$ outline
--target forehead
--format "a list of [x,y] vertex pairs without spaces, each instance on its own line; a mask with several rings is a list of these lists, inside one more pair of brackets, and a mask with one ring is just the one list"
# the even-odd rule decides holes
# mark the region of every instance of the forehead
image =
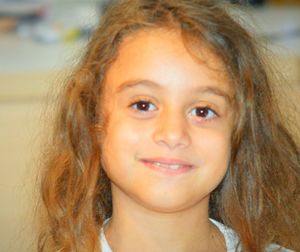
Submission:
[[[195,86],[203,84],[216,84],[224,89],[224,91],[230,92],[229,78],[224,65],[220,58],[216,55],[203,43],[185,43],[180,30],[159,28],[155,29],[148,29],[139,31],[125,37],[119,48],[117,57],[108,70],[106,76],[106,81],[109,89],[112,89],[122,82],[132,79],[149,79],[161,84],[176,83],[180,82],[186,85],[178,85],[177,87],[186,87],[187,83],[191,86]],[[187,45],[193,45],[190,47]]]

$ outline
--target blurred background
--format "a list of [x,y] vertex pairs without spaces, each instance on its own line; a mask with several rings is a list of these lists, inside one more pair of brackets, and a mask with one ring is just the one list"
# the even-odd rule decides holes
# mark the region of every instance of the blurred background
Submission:
[[[79,59],[83,49],[102,14],[109,4],[110,0],[0,0],[0,148],[0,251],[8,252],[36,251],[30,247],[35,238],[34,227],[32,223],[35,213],[33,207],[34,199],[33,188],[36,188],[34,176],[36,172],[36,161],[39,148],[39,137],[43,123],[41,115],[46,103],[50,101],[48,94],[49,88],[59,83]],[[261,37],[272,57],[272,64],[276,65],[285,79],[279,86],[287,92],[288,97],[283,97],[281,101],[283,106],[289,107],[289,101],[293,101],[299,109],[300,89],[300,0],[254,0],[244,1],[232,0],[233,3],[242,5],[246,12],[242,14],[243,23],[254,33]],[[298,122],[294,121],[295,127],[299,127]]]

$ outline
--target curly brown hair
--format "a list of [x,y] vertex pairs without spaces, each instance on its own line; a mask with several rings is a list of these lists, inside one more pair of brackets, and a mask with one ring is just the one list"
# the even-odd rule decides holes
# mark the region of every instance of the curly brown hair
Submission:
[[212,0],[119,0],[109,8],[102,18],[99,26],[91,38],[84,56],[78,66],[67,80],[56,105],[56,116],[50,139],[45,147],[42,158],[41,195],[43,216],[38,246],[38,251],[100,251],[99,232],[104,220],[112,215],[112,210],[110,182],[101,166],[101,140],[105,133],[106,118],[101,112],[101,98],[105,73],[117,56],[119,47],[125,37],[143,29],[154,29],[160,27],[180,30],[185,44],[191,53],[197,56],[195,48],[204,43],[224,62],[235,91],[234,102],[235,120],[231,142],[232,146],[231,159],[227,173],[222,183],[213,193],[210,204],[211,217],[216,218],[235,230],[239,237],[242,251],[263,251],[268,244],[277,243],[300,251],[299,235],[300,231],[300,159],[298,142],[293,138],[284,124],[267,71],[267,66],[257,47],[257,42],[228,12],[228,6]]

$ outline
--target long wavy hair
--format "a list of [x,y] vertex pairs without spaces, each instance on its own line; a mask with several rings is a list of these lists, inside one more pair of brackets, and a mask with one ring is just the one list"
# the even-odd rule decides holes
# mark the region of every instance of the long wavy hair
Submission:
[[212,0],[127,0],[115,2],[101,18],[99,26],[91,38],[86,51],[80,62],[65,83],[58,101],[55,105],[56,111],[53,127],[49,128],[50,136],[43,152],[41,166],[41,227],[37,251],[90,252],[100,252],[99,231],[105,219],[112,215],[112,207],[110,181],[101,167],[101,142],[105,134],[106,117],[102,114],[101,101],[103,84],[107,70],[118,55],[118,49],[124,38],[140,30],[160,28],[177,29],[181,31],[183,41],[191,54],[200,57],[195,49],[204,45],[208,47],[224,62],[235,91],[234,99],[235,119],[232,137],[232,153],[227,173],[222,183],[212,194],[210,204],[210,216],[216,218],[235,230],[239,237],[242,251],[263,251],[268,244],[275,243],[300,251],[299,235],[300,231],[300,187],[299,142],[295,140],[296,135],[291,135],[284,123],[283,111],[279,107],[268,73],[266,61],[257,47],[257,42],[228,12],[228,6]]

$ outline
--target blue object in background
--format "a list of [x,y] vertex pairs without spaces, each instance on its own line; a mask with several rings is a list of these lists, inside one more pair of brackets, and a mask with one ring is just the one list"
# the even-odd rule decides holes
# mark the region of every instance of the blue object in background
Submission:
[[249,5],[247,4],[258,6],[258,5],[262,5],[267,1],[263,0],[230,0],[231,3],[239,4],[244,5]]

